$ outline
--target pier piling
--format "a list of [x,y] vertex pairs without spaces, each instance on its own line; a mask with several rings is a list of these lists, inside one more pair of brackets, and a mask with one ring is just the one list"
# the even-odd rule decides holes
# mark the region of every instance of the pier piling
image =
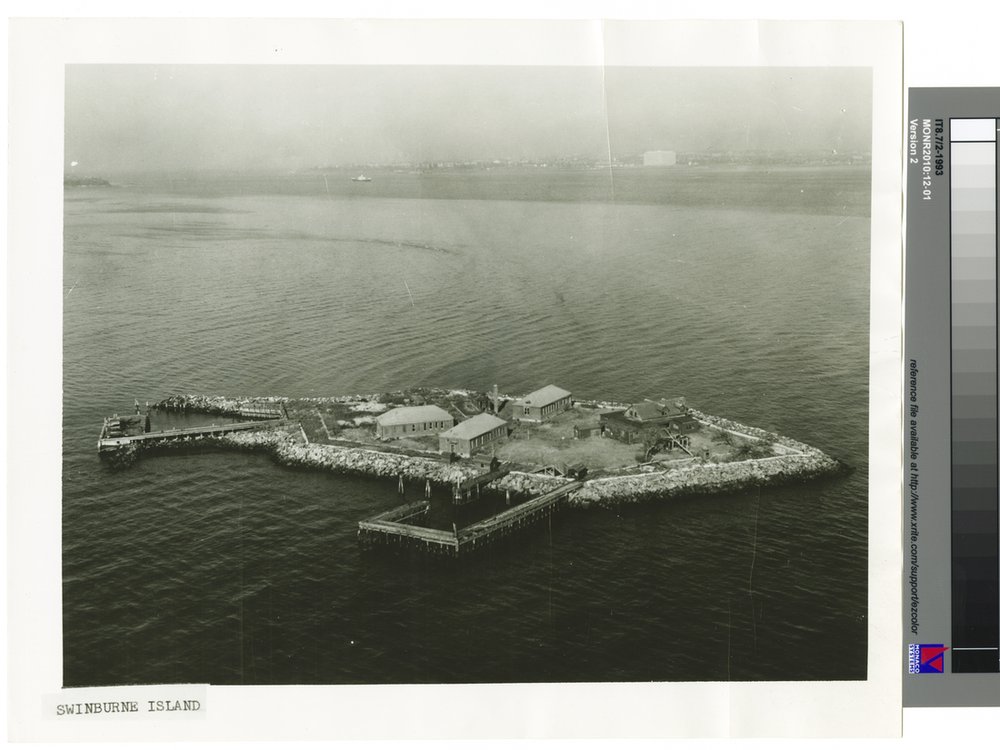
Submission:
[[513,467],[511,463],[496,463],[488,471],[455,484],[453,492],[453,503],[457,505],[464,504],[477,499],[481,496],[481,487],[497,480],[509,474]]
[[462,528],[453,523],[451,532],[428,528],[416,524],[425,517],[430,507],[430,501],[407,504],[359,522],[359,540],[366,546],[406,547],[430,553],[457,557],[483,548],[539,521],[548,519],[551,535],[551,515],[559,508],[566,497],[583,486],[581,481],[567,483],[553,490],[483,520]]

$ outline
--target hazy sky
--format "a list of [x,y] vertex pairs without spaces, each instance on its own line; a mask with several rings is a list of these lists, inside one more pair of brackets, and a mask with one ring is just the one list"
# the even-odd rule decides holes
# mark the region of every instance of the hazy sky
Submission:
[[868,68],[682,68],[338,66],[225,66],[73,65],[66,69],[66,164],[77,161],[76,172],[90,174],[138,169],[303,168],[322,165],[580,156],[606,160],[609,152],[620,158],[655,149],[686,151],[757,149],[868,151],[870,142],[871,80]]

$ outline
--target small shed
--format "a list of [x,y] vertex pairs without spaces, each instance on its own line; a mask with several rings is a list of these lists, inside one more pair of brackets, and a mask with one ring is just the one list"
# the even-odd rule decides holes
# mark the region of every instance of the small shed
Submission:
[[456,420],[444,409],[435,405],[423,405],[394,408],[378,416],[375,420],[375,434],[378,439],[391,439],[403,437],[412,437],[437,434],[452,427]]
[[542,422],[555,416],[571,407],[571,392],[550,384],[526,395],[514,402],[513,409],[513,417],[522,421]]
[[597,423],[596,424],[574,425],[574,439],[582,439],[592,437],[600,437],[603,433],[603,428],[601,424]]
[[482,413],[465,420],[439,435],[439,449],[441,453],[454,453],[468,458],[476,450],[507,436],[507,422],[493,415]]

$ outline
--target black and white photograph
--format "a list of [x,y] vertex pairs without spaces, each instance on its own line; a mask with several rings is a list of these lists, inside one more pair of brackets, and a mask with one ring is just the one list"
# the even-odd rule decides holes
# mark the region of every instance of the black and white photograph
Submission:
[[[864,679],[866,671],[868,337],[871,71],[850,69],[84,66],[67,68],[64,354],[64,666],[67,685],[180,682],[236,684],[825,679]],[[367,546],[405,554],[366,554]]]
[[[871,64],[729,58],[638,64],[627,51],[594,64],[491,62],[358,55],[330,62],[80,61],[64,65],[61,220],[60,674],[62,688],[198,684],[212,686],[447,686],[645,683],[866,683],[872,679],[871,430],[874,373],[872,351],[878,146],[873,127],[879,71]],[[341,31],[359,46],[403,38],[374,23]],[[777,26],[773,39],[826,33],[823,25]],[[865,40],[896,39],[892,27],[875,25]],[[631,45],[633,25],[622,23],[618,49]],[[559,45],[576,32],[568,21],[551,39]],[[695,31],[723,47],[726,36],[700,26]]]

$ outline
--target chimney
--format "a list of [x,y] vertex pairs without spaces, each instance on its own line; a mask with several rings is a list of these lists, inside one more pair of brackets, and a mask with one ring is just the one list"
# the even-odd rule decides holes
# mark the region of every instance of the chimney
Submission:
[[492,392],[493,410],[494,414],[497,415],[499,414],[499,402],[498,385],[494,383]]

